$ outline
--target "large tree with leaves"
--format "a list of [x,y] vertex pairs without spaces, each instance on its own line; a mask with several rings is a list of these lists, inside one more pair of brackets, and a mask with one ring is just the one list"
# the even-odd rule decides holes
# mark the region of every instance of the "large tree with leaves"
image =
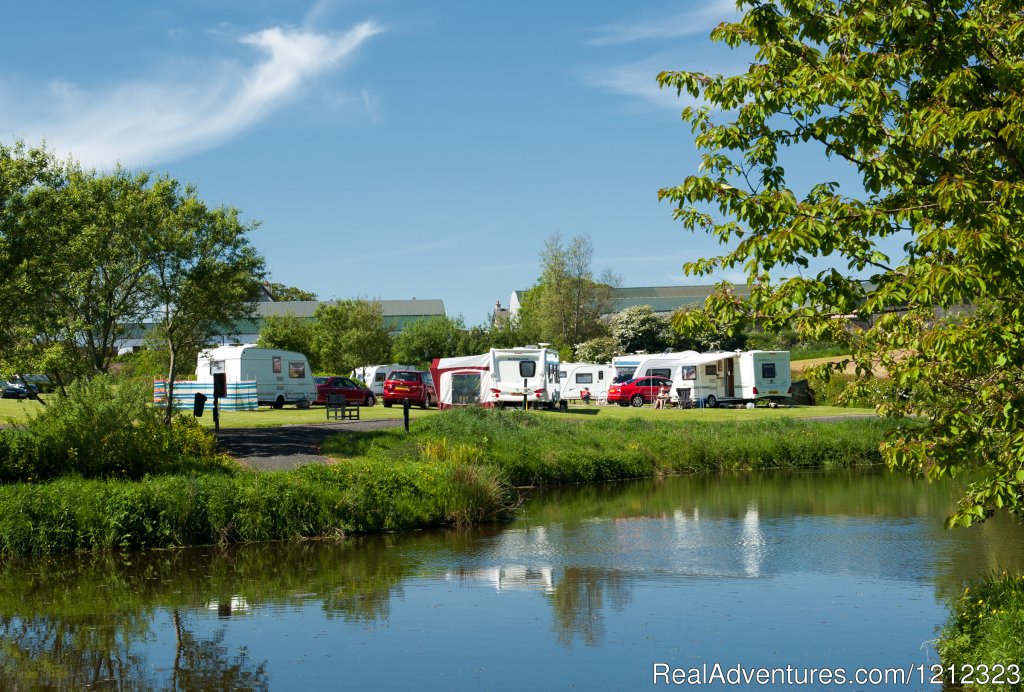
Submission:
[[[661,73],[659,83],[700,99],[682,112],[703,152],[700,171],[658,194],[676,205],[676,216],[688,228],[711,233],[728,247],[722,255],[687,264],[687,273],[705,275],[741,267],[755,287],[749,301],[726,295],[709,298],[708,310],[729,321],[751,318],[768,328],[792,324],[804,335],[848,340],[862,375],[883,365],[906,395],[879,407],[904,423],[882,448],[890,466],[935,479],[979,466],[985,477],[970,486],[948,524],[969,525],[1001,509],[1024,510],[1024,173],[1024,5],[1010,0],[791,0],[739,0],[742,20],[717,26],[711,38],[755,54],[746,72],[729,76],[680,71]],[[795,155],[806,161],[820,154],[819,182],[803,191],[788,183],[786,165]],[[859,178],[859,185],[843,187],[829,172],[842,163]],[[872,324],[863,332],[847,331],[836,317],[852,315]],[[984,309],[946,318],[955,307],[983,305]]]
[[321,304],[314,313],[315,323],[313,338],[313,346],[321,368],[328,373],[346,374],[358,367],[389,362],[391,350],[391,336],[383,321],[383,311],[381,303],[375,300],[354,299]]
[[204,347],[221,329],[231,329],[236,321],[251,317],[264,269],[263,259],[251,244],[248,235],[255,225],[241,222],[238,209],[226,207],[210,208],[198,198],[196,190],[190,186],[182,187],[175,180],[166,179],[156,182],[155,189],[162,199],[163,220],[150,236],[147,251],[152,263],[155,302],[158,306],[156,333],[166,345],[169,358],[166,420],[172,419],[172,385],[180,367],[179,355]]
[[566,245],[557,233],[546,240],[541,256],[541,273],[536,286],[528,291],[521,310],[520,325],[525,332],[537,334],[541,340],[553,343],[560,347],[572,348],[586,340],[606,333],[607,327],[601,320],[601,316],[611,312],[614,301],[614,289],[619,283],[619,279],[610,269],[606,269],[599,278],[595,279],[592,266],[593,246],[589,236],[573,236]]

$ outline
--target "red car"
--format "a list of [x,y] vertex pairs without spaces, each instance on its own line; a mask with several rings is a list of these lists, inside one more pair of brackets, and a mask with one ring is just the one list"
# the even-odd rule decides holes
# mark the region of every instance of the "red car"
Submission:
[[671,388],[671,382],[668,378],[657,376],[646,376],[644,377],[631,379],[621,383],[612,384],[609,388],[607,396],[609,403],[617,403],[621,406],[629,406],[640,407],[647,403],[653,403],[657,397],[662,387]]
[[422,371],[398,370],[392,372],[384,383],[383,400],[383,406],[388,407],[395,403],[401,404],[403,400],[407,399],[425,409],[438,400],[431,373]]
[[346,377],[331,376],[329,377],[315,377],[317,396],[314,403],[320,405],[326,404],[326,399],[328,395],[340,394],[344,395],[347,403],[368,406],[374,406],[376,398],[372,391],[366,387]]

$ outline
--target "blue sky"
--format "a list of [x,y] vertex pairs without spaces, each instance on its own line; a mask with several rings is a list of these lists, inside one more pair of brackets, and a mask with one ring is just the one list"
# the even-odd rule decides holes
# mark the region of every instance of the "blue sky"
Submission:
[[713,25],[733,14],[733,0],[634,4],[600,1],[494,3],[397,0],[299,3],[270,0],[134,2],[41,2],[5,7],[6,37],[0,45],[0,136],[6,144],[18,136],[104,170],[116,163],[160,172],[197,185],[205,201],[239,207],[247,219],[262,222],[252,239],[266,257],[274,280],[315,291],[320,297],[443,298],[450,313],[479,324],[511,291],[532,285],[538,273],[538,252],[551,233],[591,235],[595,250],[595,273],[611,266],[627,286],[702,283],[682,276],[681,264],[716,251],[712,240],[682,230],[655,194],[697,169],[691,133],[678,117],[684,102],[657,89],[655,75],[664,68],[731,72],[745,68],[746,59],[706,39]]

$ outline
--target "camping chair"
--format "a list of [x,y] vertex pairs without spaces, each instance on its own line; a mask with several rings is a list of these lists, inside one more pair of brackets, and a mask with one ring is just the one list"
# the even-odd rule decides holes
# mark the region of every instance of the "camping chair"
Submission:
[[677,404],[679,408],[692,408],[694,404],[692,397],[692,389],[688,388],[677,388],[678,403]]

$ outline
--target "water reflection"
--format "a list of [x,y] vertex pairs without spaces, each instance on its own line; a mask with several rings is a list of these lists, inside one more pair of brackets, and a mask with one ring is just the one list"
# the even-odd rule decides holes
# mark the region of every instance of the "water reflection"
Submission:
[[[369,667],[377,651],[392,647],[420,654],[441,670],[460,665],[467,651],[488,661],[495,631],[536,657],[563,664],[555,652],[594,650],[610,661],[639,653],[608,633],[634,626],[652,641],[687,644],[707,657],[763,645],[775,627],[804,633],[809,651],[821,646],[822,631],[841,623],[847,638],[835,642],[836,655],[870,656],[861,638],[883,651],[906,644],[912,656],[942,617],[942,599],[960,589],[964,578],[994,568],[1024,569],[1021,526],[1004,518],[967,531],[944,532],[940,526],[954,491],[872,472],[796,473],[677,478],[556,490],[533,497],[522,519],[509,526],[316,542],[0,561],[0,688],[111,686],[137,688],[258,688],[295,681],[282,643],[290,636],[302,662],[318,656],[325,676],[332,668],[330,657],[340,649],[359,645]],[[432,649],[451,638],[460,654]],[[896,617],[906,628],[881,626]],[[362,658],[346,662],[359,670]],[[495,658],[491,670],[506,664]]]

